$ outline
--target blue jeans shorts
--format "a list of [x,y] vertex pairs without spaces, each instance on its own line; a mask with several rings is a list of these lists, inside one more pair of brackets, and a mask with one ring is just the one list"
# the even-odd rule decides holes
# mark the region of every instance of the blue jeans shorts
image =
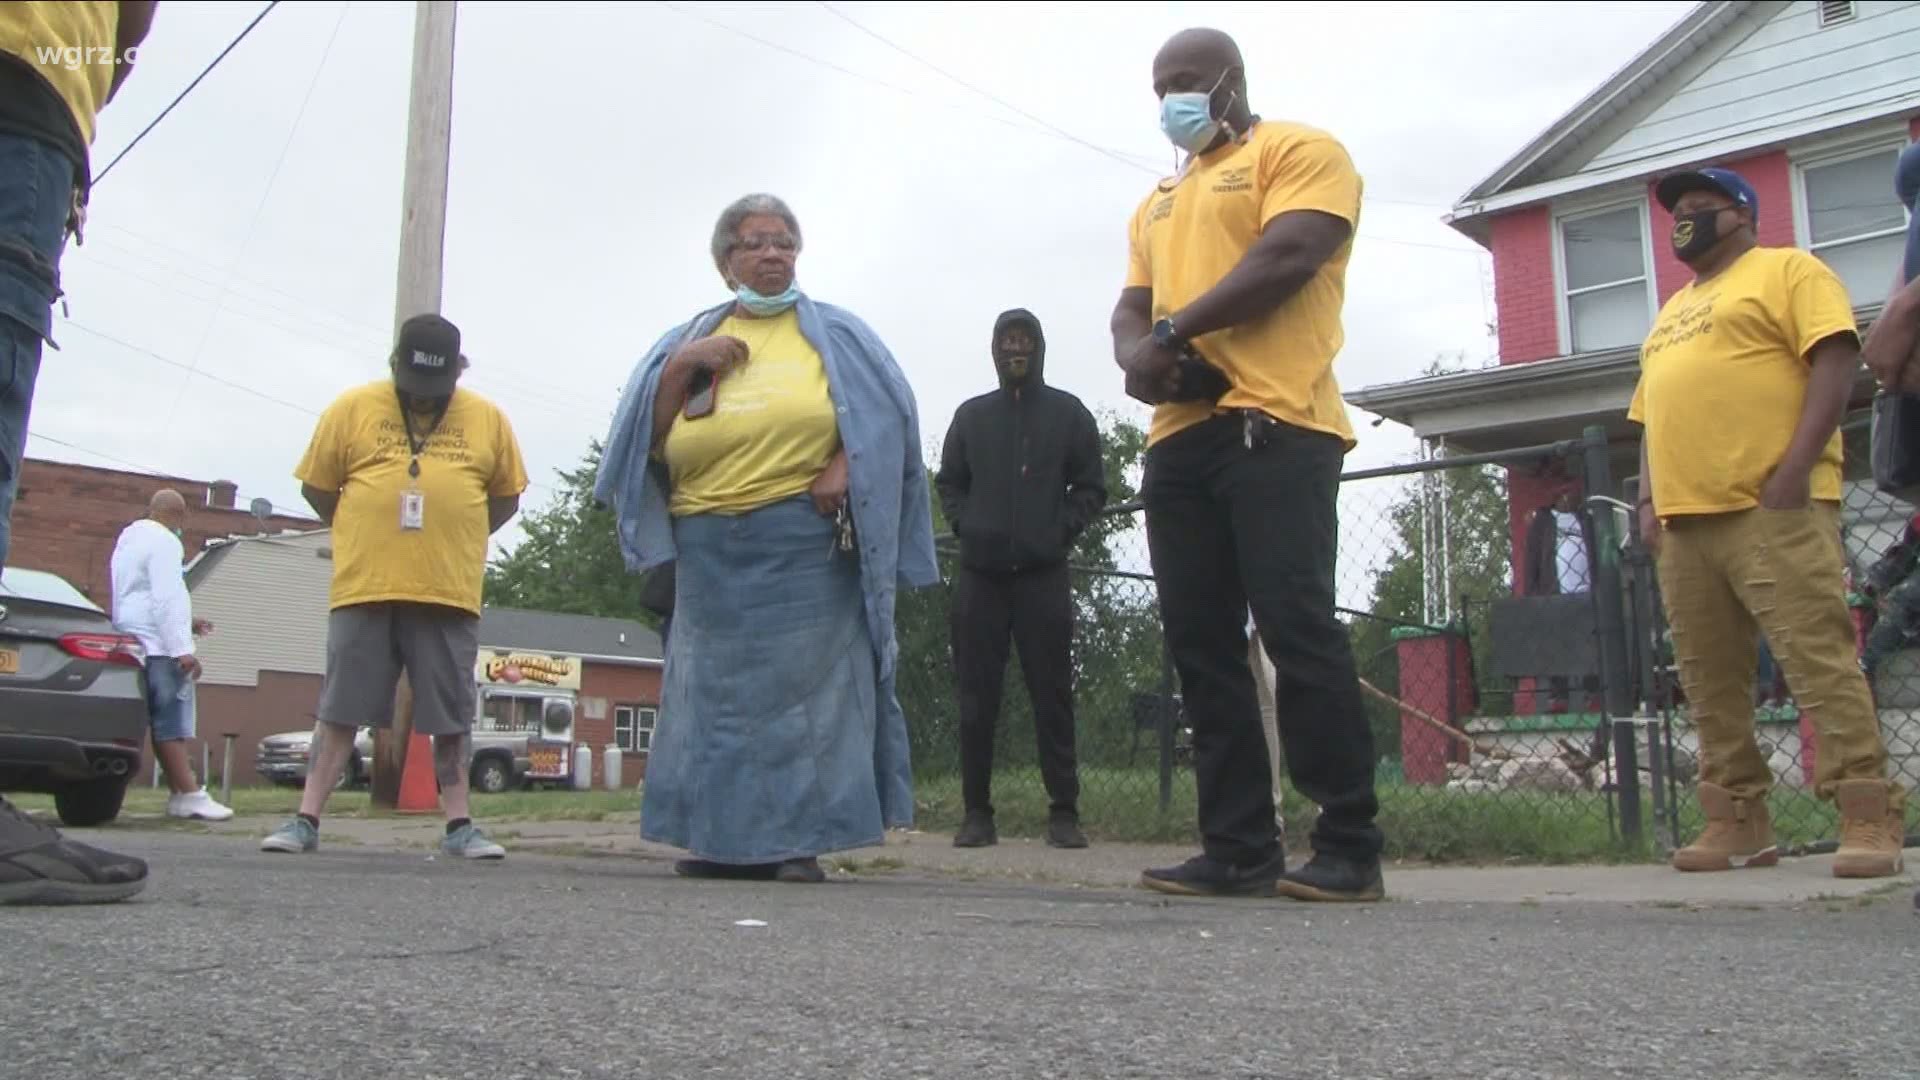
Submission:
[[194,682],[182,673],[175,657],[149,657],[146,662],[148,707],[153,743],[190,740],[196,732],[196,688]]

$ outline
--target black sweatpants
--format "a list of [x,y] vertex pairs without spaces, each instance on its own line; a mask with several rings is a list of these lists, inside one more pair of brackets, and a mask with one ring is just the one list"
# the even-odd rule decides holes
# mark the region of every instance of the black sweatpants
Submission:
[[967,811],[991,813],[991,779],[995,741],[1010,643],[1017,647],[1032,707],[1043,779],[1053,811],[1077,811],[1078,788],[1071,655],[1074,620],[1069,569],[1064,565],[1003,576],[962,568],[956,572],[951,609],[951,639],[958,684],[963,799]]
[[1265,444],[1248,449],[1241,417],[1230,413],[1181,431],[1148,449],[1141,491],[1163,625],[1193,732],[1200,829],[1208,856],[1241,865],[1268,857],[1277,842],[1269,763],[1245,629],[1248,608],[1277,672],[1274,691],[1282,752],[1294,787],[1321,808],[1311,839],[1315,852],[1365,859],[1381,851],[1372,735],[1364,714],[1348,632],[1336,617],[1337,495],[1344,451],[1336,438],[1277,423],[1268,428]]

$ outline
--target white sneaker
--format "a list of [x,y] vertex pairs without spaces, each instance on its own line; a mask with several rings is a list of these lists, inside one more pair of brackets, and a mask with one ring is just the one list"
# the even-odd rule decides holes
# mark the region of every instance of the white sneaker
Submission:
[[234,811],[214,800],[204,788],[198,791],[183,795],[173,795],[168,798],[167,816],[176,818],[223,821],[234,817]]

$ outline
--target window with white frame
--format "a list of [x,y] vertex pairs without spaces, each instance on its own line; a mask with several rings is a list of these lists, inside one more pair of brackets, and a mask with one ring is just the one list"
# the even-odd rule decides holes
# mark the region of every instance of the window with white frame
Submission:
[[1800,175],[1804,214],[1803,234],[1809,250],[1824,261],[1845,283],[1856,308],[1886,300],[1903,253],[1907,213],[1895,194],[1892,179],[1902,143],[1800,165]]
[[651,706],[621,705],[614,708],[614,723],[615,745],[623,751],[645,753],[650,751],[651,740],[657,721],[658,710]]
[[1559,222],[1564,295],[1569,352],[1582,353],[1642,343],[1653,321],[1652,283],[1646,255],[1644,209],[1638,205],[1626,205],[1604,210],[1562,217]]

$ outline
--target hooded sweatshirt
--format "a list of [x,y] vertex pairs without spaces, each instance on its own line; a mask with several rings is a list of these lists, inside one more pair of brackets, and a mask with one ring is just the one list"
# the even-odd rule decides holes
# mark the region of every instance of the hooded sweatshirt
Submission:
[[[936,482],[947,523],[959,540],[961,563],[972,570],[1002,574],[1049,567],[1065,562],[1074,543],[1108,500],[1098,425],[1079,398],[1044,382],[1045,339],[1038,318],[1022,308],[998,316],[990,343],[1000,388],[962,403],[947,433]],[[1004,328],[1024,324],[1036,342],[1023,376],[1016,376],[996,347]]]

